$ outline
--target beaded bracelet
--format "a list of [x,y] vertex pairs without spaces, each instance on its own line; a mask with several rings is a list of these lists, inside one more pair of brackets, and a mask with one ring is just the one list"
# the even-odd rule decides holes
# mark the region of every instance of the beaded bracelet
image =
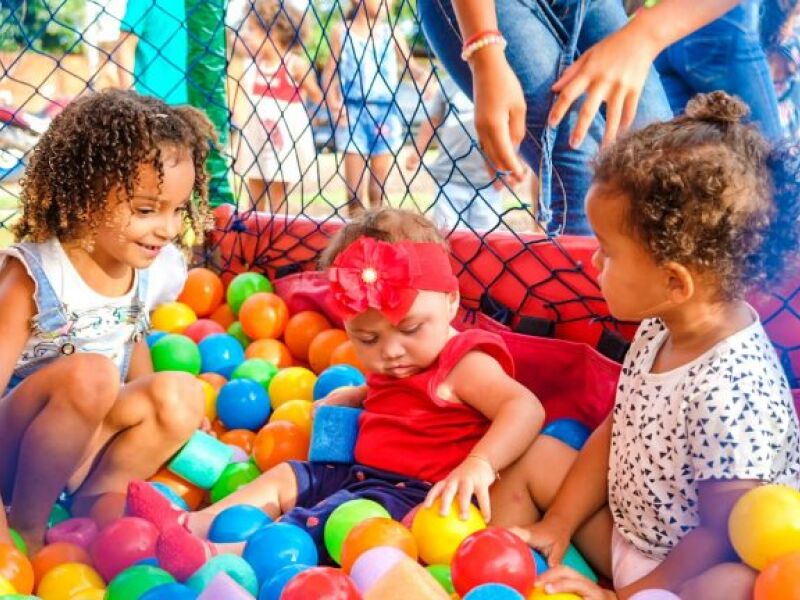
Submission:
[[502,49],[506,49],[507,41],[499,32],[493,31],[487,31],[472,36],[464,46],[461,55],[462,60],[467,61],[479,50],[490,45],[500,45]]
[[471,453],[466,458],[474,458],[486,463],[490,468],[494,474],[495,480],[500,480],[500,474],[494,467],[489,459],[479,454]]

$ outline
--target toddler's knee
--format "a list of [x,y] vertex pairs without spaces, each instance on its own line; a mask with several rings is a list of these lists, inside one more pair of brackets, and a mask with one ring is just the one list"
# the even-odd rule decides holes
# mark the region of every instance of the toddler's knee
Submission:
[[88,421],[99,423],[105,418],[116,401],[119,392],[120,378],[119,370],[113,362],[103,355],[91,353],[81,353],[65,357],[61,365],[61,373],[54,375],[59,379],[53,383],[59,391],[58,397],[62,398],[74,410]]
[[160,426],[168,433],[178,437],[187,437],[200,426],[204,413],[204,393],[199,380],[187,373],[170,372],[157,374],[153,379],[151,386],[150,393],[156,418]]
[[713,567],[699,576],[685,583],[679,592],[681,598],[687,600],[751,600],[757,574],[754,570],[741,563],[723,563]]

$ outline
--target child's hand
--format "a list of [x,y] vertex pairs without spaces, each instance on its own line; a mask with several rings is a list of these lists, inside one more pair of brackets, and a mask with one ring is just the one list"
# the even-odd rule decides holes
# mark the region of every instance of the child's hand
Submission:
[[429,492],[424,503],[424,507],[430,507],[436,499],[440,498],[440,512],[443,516],[448,514],[452,503],[457,496],[461,519],[466,520],[469,515],[469,508],[473,495],[477,498],[480,509],[484,519],[488,523],[491,519],[491,512],[489,494],[489,489],[496,479],[496,474],[490,463],[477,456],[471,456],[466,459],[443,480],[436,483]]
[[556,567],[560,565],[569,545],[572,531],[558,516],[545,516],[541,521],[526,527],[514,527],[509,529],[530,546],[543,554],[547,558],[549,567]]
[[405,166],[408,171],[416,171],[420,164],[420,158],[416,151],[417,150],[412,149],[406,156]]
[[355,408],[361,408],[367,391],[366,386],[346,386],[338,388],[330,393],[324,398],[318,401],[314,402],[312,409],[312,418],[319,406],[341,406]]
[[556,566],[547,571],[539,577],[536,586],[543,588],[547,594],[570,593],[579,596],[584,600],[617,600],[616,593],[604,589],[574,570],[565,566]]

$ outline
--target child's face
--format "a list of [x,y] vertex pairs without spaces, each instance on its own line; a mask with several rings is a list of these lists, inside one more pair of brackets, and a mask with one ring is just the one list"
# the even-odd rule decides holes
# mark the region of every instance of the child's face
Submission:
[[245,21],[244,27],[239,31],[240,40],[244,47],[249,57],[258,57],[267,46],[272,46],[265,31],[260,22],[259,17],[255,12],[252,12]]
[[625,219],[625,214],[629,201],[625,195],[608,186],[594,185],[589,191],[586,202],[586,211],[589,222],[598,239],[599,247],[593,256],[593,264],[599,271],[598,282],[612,315],[620,320],[635,321],[660,315],[660,310],[669,304],[669,274],[655,262],[644,246],[630,232]]
[[458,306],[458,295],[421,290],[418,294],[407,315],[395,326],[379,311],[372,309],[358,315],[345,323],[345,328],[353,343],[358,358],[369,371],[401,378],[421,372],[434,362],[451,336],[450,323],[455,316]]
[[195,177],[194,164],[189,154],[162,150],[163,180],[160,187],[158,173],[151,164],[143,163],[140,167],[138,184],[134,187],[132,198],[126,198],[123,190],[112,190],[109,194],[109,215],[95,237],[95,253],[100,252],[119,263],[135,268],[146,268],[151,265],[163,247],[177,238],[182,231],[188,206],[191,200]]

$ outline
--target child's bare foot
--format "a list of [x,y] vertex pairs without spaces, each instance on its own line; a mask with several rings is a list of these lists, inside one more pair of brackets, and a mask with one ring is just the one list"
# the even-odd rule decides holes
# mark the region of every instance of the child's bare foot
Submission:
[[197,512],[186,513],[185,526],[192,534],[202,539],[207,539],[209,531],[214,520],[218,514],[218,512],[209,512],[208,509],[203,511]]

